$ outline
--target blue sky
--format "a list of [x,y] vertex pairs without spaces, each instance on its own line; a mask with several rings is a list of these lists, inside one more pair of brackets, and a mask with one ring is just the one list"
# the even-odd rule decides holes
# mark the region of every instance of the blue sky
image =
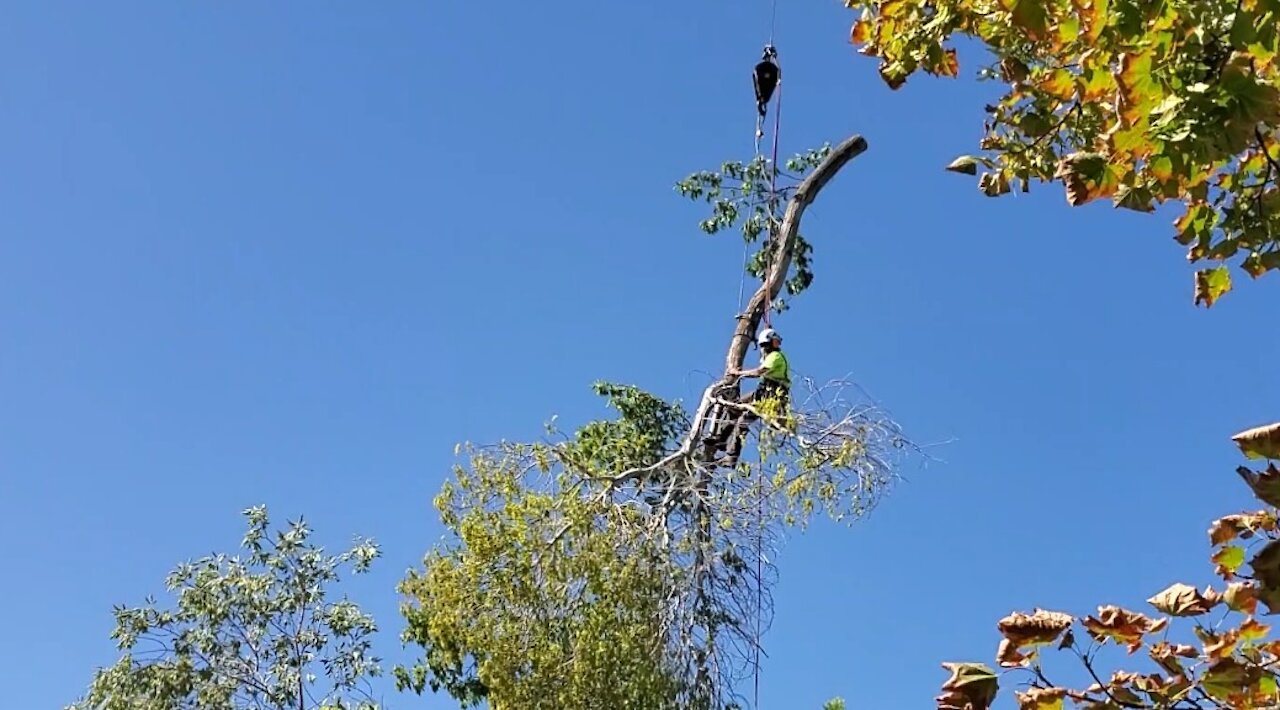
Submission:
[[[401,661],[395,583],[441,534],[430,501],[451,465],[455,441],[534,437],[552,414],[572,423],[607,413],[588,387],[596,378],[627,382],[689,401],[721,361],[736,304],[741,242],[697,232],[701,211],[671,189],[687,173],[751,154],[754,117],[749,72],[767,35],[766,2],[530,3],[70,3],[10,3],[0,33],[0,527],[9,642],[0,651],[13,708],[58,708],[81,693],[95,666],[112,661],[110,606],[161,593],[163,576],[176,562],[239,543],[242,508],[263,502],[278,522],[303,514],[333,548],[359,533],[380,540],[386,557],[349,591],[381,621],[385,657]],[[1100,205],[1069,209],[1058,185],[992,201],[942,166],[977,143],[990,86],[917,77],[893,93],[846,43],[851,14],[840,3],[780,1],[776,41],[784,68],[783,152],[863,133],[871,148],[830,185],[804,223],[816,257],[816,284],[777,321],[796,371],[819,380],[851,374],[921,442],[951,440],[866,522],[850,530],[825,523],[792,538],[784,551],[761,706],[812,708],[836,694],[856,708],[929,706],[948,659],[993,659],[1000,616],[1039,605],[1084,614],[1107,602],[1136,606],[1172,581],[1208,582],[1206,527],[1215,516],[1254,506],[1236,475],[1231,433],[1277,419],[1275,277],[1244,284],[1211,311],[1192,307],[1190,268],[1170,236],[1172,211],[1149,217]],[[388,707],[454,707],[446,697],[388,696]]]

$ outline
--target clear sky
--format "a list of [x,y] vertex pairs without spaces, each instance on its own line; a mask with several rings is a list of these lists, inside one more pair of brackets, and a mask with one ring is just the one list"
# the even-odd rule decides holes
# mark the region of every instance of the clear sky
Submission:
[[[751,156],[754,119],[749,73],[769,32],[766,2],[354,3],[9,2],[0,27],[0,589],[9,640],[0,649],[9,708],[58,708],[81,693],[95,666],[113,661],[110,607],[163,592],[163,576],[178,561],[239,544],[242,508],[262,502],[278,522],[304,514],[333,549],[360,533],[381,541],[386,557],[349,592],[380,620],[386,658],[402,661],[395,584],[442,532],[429,502],[449,469],[455,442],[535,437],[552,414],[569,423],[607,414],[588,386],[596,378],[627,382],[690,401],[721,362],[736,305],[741,242],[698,233],[702,212],[671,189],[688,172]],[[1191,305],[1191,270],[1171,236],[1171,210],[1150,217],[1101,205],[1069,209],[1058,185],[992,201],[943,165],[975,145],[992,85],[918,78],[892,93],[846,42],[852,14],[839,3],[780,0],[776,40],[784,70],[783,152],[863,133],[871,148],[832,183],[805,220],[818,271],[814,286],[777,323],[796,371],[819,380],[851,374],[921,443],[949,440],[860,527],[816,526],[784,548],[761,706],[805,709],[840,694],[855,708],[929,707],[949,659],[993,660],[1000,616],[1039,605],[1080,614],[1112,602],[1136,606],[1172,581],[1208,582],[1206,527],[1214,517],[1254,505],[1236,475],[1232,432],[1280,418],[1274,316],[1280,276],[1242,285],[1210,312]],[[387,695],[388,708],[454,707],[447,698]],[[963,74],[972,78],[974,54],[961,54]]]

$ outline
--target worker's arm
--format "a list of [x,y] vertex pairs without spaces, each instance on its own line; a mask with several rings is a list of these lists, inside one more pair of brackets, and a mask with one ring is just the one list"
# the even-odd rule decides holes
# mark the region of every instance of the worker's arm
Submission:
[[730,376],[735,376],[751,378],[762,376],[766,371],[766,367],[762,366],[749,370],[733,369],[729,371]]

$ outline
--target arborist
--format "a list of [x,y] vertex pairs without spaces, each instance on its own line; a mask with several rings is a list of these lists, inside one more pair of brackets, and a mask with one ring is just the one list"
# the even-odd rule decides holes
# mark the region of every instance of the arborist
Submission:
[[[732,369],[728,374],[732,376],[761,379],[760,383],[753,391],[738,398],[739,403],[749,405],[768,399],[778,400],[780,410],[785,410],[789,402],[790,378],[789,364],[781,348],[782,338],[775,330],[767,327],[758,334],[757,343],[763,354],[760,366],[750,370]],[[718,449],[728,443],[726,455],[714,463],[727,467],[735,466],[749,427],[758,417],[748,409],[743,408],[734,419],[722,419],[717,429],[708,439],[707,443]]]

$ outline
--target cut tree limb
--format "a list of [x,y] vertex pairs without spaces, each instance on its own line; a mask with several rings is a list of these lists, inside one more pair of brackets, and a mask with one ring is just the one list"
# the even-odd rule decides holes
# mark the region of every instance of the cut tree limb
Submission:
[[766,277],[749,302],[745,312],[740,317],[726,357],[726,373],[741,367],[750,344],[769,303],[779,295],[786,281],[792,258],[801,219],[805,210],[815,199],[824,186],[849,162],[867,149],[867,142],[862,136],[854,134],[833,149],[823,161],[802,182],[788,203],[781,225],[773,240],[774,254]]

